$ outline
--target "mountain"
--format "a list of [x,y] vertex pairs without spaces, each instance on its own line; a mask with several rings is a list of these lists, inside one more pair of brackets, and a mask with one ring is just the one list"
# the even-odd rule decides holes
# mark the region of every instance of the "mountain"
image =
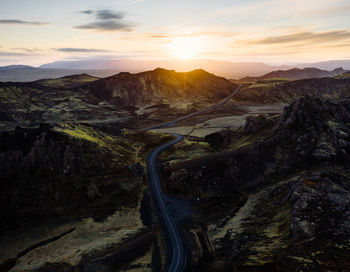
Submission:
[[177,72],[160,68],[154,70],[136,74],[124,73],[120,73],[111,77],[101,79],[80,87],[85,91],[96,97],[100,101],[107,101],[114,104],[124,106],[141,106],[152,105],[166,102],[170,104],[194,102],[210,103],[214,103],[227,96],[233,92],[237,86],[224,78],[216,76],[200,69],[189,72]]
[[293,65],[294,66],[299,67],[297,68],[314,67],[319,69],[328,70],[332,70],[337,68],[338,67],[342,67],[346,70],[350,70],[350,60],[330,60],[332,61],[327,61],[312,63],[304,63]]
[[346,71],[342,68],[337,68],[331,71],[322,70],[315,68],[302,68],[304,69],[295,68],[293,69],[287,70],[280,70],[271,72],[264,75],[260,77],[246,77],[241,79],[240,81],[245,82],[260,81],[268,79],[279,79],[297,80],[311,78],[334,77],[342,74]]
[[8,67],[8,66],[0,68],[0,82],[28,82],[45,79],[59,78],[65,76],[85,73],[96,77],[105,77],[110,76],[116,73],[115,71],[107,70],[88,70],[84,69],[80,70],[55,69],[47,69],[31,67],[29,66],[16,65]]
[[273,66],[262,63],[246,62],[241,63],[216,60],[136,60],[120,59],[118,60],[108,59],[90,60],[68,61],[59,61],[42,65],[39,68],[62,69],[73,69],[77,70],[86,69],[95,70],[97,69],[112,70],[119,72],[126,72],[136,73],[148,70],[152,70],[158,67],[184,72],[191,71],[200,68],[220,76],[228,78],[240,78],[244,76],[259,76],[278,69],[288,69],[292,67],[288,66]]
[[13,69],[35,69],[35,67],[26,65],[7,65],[9,66],[4,66],[0,67],[0,70]]

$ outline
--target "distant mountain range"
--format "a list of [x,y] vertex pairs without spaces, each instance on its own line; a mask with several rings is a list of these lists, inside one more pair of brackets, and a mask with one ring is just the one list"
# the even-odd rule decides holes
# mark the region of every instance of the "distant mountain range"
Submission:
[[[89,60],[60,61],[44,64],[39,67],[35,67],[24,65],[13,65],[0,67],[0,81],[5,82],[9,81],[18,82],[25,82],[51,78],[57,78],[70,75],[85,73],[97,77],[107,77],[122,72],[138,73],[144,71],[156,69],[158,67],[184,72],[191,71],[197,69],[203,69],[214,74],[231,79],[237,79],[245,77],[260,77],[269,73],[276,71],[280,73],[285,70],[290,70],[294,68],[302,69],[310,67],[328,71],[322,72],[309,70],[301,71],[305,76],[294,76],[289,79],[297,79],[315,77],[333,76],[333,74],[327,74],[327,72],[341,67],[346,70],[350,70],[350,60],[342,60],[323,62],[286,65],[275,66],[257,62],[233,62],[217,60],[133,60],[123,59],[117,60],[105,59]],[[299,73],[297,69],[292,73]]]
[[299,68],[313,67],[316,68],[330,71],[339,67],[341,67],[346,70],[350,70],[350,60],[330,60],[332,61],[327,61],[312,63],[307,63],[292,65],[293,66]]
[[37,68],[32,66],[26,65],[10,65],[6,66],[0,67],[0,70],[15,69],[37,69]]
[[263,76],[259,77],[246,77],[241,79],[240,81],[245,82],[259,81],[269,79],[281,79],[296,80],[312,78],[335,77],[343,74],[347,71],[342,68],[337,68],[331,71],[316,69],[318,68],[305,68],[301,69],[297,68],[292,68],[294,69],[285,70],[281,70],[275,71],[268,73]]
[[52,79],[67,76],[86,73],[92,76],[99,77],[106,77],[111,76],[117,73],[116,71],[112,70],[80,70],[58,69],[49,69],[37,68],[29,66],[15,65],[10,65],[12,66],[0,67],[0,82],[28,82],[45,79]]
[[228,78],[238,78],[249,75],[250,76],[259,76],[272,71],[282,69],[289,69],[293,67],[284,65],[280,66],[274,66],[256,62],[234,62],[214,60],[133,60],[124,59],[120,60],[90,60],[68,61],[59,61],[41,65],[40,68],[51,69],[72,69],[76,70],[87,69],[93,70],[98,69],[112,70],[118,72],[127,72],[136,73],[144,71],[156,69],[158,66],[166,69],[175,70],[179,72],[185,72],[197,69],[203,69],[211,73]]

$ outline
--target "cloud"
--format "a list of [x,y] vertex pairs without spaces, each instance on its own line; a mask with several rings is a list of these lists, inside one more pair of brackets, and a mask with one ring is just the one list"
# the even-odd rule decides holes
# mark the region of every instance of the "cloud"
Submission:
[[105,20],[118,19],[118,20],[123,19],[124,15],[124,13],[122,12],[114,12],[111,10],[107,10],[108,9],[104,10],[99,10],[96,12],[97,16],[97,18],[101,20]]
[[82,11],[82,13],[91,14],[95,14],[96,18],[95,21],[77,26],[74,28],[81,29],[89,29],[97,31],[130,31],[137,25],[124,21],[125,13],[123,12],[118,11],[118,12],[112,10],[106,9],[101,9],[103,10],[98,10],[94,11],[90,10]]
[[338,16],[343,14],[346,15],[350,12],[350,3],[337,3],[331,2],[331,5],[325,7],[313,8],[312,12],[308,11],[306,11],[302,14],[304,15],[311,16]]
[[82,10],[84,11],[80,11],[80,13],[85,14],[92,14],[95,12],[92,10]]
[[14,52],[1,52],[0,50],[0,56],[26,56],[29,54]]
[[338,42],[341,40],[345,40],[350,39],[350,31],[346,30],[334,30],[330,31],[317,32],[307,31],[303,31],[289,34],[273,36],[257,40],[243,42],[249,44],[276,44],[297,43],[301,43],[312,42],[323,43]]
[[50,24],[47,22],[39,22],[27,21],[11,19],[2,19],[1,21],[0,19],[0,24],[17,25],[34,25],[38,26]]
[[119,30],[126,31],[131,31],[134,26],[135,25],[122,23],[121,22],[111,21],[103,21],[101,22],[95,22],[82,25],[76,27],[76,28],[81,29],[91,29],[99,31],[115,31]]
[[140,3],[145,1],[143,0],[126,0],[124,1],[125,3],[130,5]]
[[96,49],[84,48],[57,48],[53,50],[55,50],[59,52],[76,53],[99,53],[103,52],[106,53],[111,51],[105,50]]
[[148,36],[151,38],[168,38],[173,37],[169,34],[149,34]]
[[159,38],[157,39],[168,38],[187,37],[221,37],[223,38],[236,36],[238,34],[236,33],[230,32],[210,31],[201,31],[197,32],[193,32],[184,34],[161,33],[147,33],[148,37],[153,38]]
[[20,47],[16,47],[18,48],[10,48],[13,50],[18,50],[23,51],[27,53],[33,53],[41,51],[40,49],[35,49]]
[[78,11],[80,12],[78,13],[87,14],[92,14],[95,12],[93,10],[89,9],[85,10]]

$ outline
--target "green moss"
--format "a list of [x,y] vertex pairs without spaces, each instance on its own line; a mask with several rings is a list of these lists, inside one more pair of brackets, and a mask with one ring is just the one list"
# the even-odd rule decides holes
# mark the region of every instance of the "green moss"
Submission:
[[261,81],[261,82],[272,83],[285,82],[290,81],[289,79],[285,78],[280,78],[276,77],[278,78],[268,78]]
[[138,143],[131,142],[125,138],[121,137],[114,137],[108,134],[98,131],[93,128],[88,126],[78,125],[71,125],[66,124],[55,127],[55,130],[66,134],[77,139],[90,142],[97,144],[100,148],[104,148],[112,151],[116,158],[117,159],[124,158],[126,161],[131,163],[137,159],[139,155],[137,151],[138,147]]
[[350,78],[350,72],[346,72],[340,75],[335,77],[335,78],[340,79],[345,79]]
[[86,83],[92,82],[98,80],[98,78],[86,74],[82,74],[80,75],[66,76],[66,77],[51,79],[42,80],[38,81],[39,84],[43,86],[49,87],[66,88],[72,87]]

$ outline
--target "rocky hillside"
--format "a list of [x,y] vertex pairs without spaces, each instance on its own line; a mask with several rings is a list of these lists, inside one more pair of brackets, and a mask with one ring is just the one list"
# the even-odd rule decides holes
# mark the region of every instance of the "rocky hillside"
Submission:
[[[54,83],[50,80],[44,82],[18,83],[0,83],[0,130],[11,130],[17,126],[34,127],[42,123],[54,124],[60,122],[90,122],[94,123],[110,121],[108,122],[115,122],[123,117],[126,118],[129,116],[129,110],[125,110],[117,108],[109,103],[101,103],[94,97],[80,90],[68,88],[42,86],[45,85],[57,84],[58,80]],[[77,82],[73,83],[70,79],[69,82],[62,78],[59,84],[78,84]]]
[[[196,264],[201,271],[336,271],[350,270],[350,263],[348,257],[350,250],[350,167],[350,100],[334,101],[308,97],[298,100],[286,108],[280,117],[268,116],[250,117],[242,130],[220,133],[207,138],[217,152],[195,159],[168,161],[164,163],[164,171],[167,181],[164,185],[170,195],[192,199],[199,211],[198,217],[192,224],[200,235],[208,238],[210,246],[203,239],[193,244],[199,255],[205,256]],[[215,145],[215,139],[221,138],[224,145]]]
[[121,73],[108,78],[104,78],[82,87],[82,89],[94,96],[101,101],[107,101],[117,105],[126,106],[141,106],[161,104],[165,103],[169,104],[194,102],[215,103],[232,93],[237,86],[231,83],[224,78],[218,77],[203,70],[195,70],[191,72],[183,73],[179,73],[172,70],[167,70],[159,68],[155,70],[136,74]]
[[151,246],[153,238],[146,219],[145,210],[147,182],[144,178],[144,159],[150,148],[170,139],[166,136],[128,131],[109,134],[96,127],[77,125],[62,125],[44,126],[33,129],[17,128],[13,131],[0,134],[0,251],[0,271],[22,272],[27,271],[111,271],[118,268],[122,271],[145,268],[152,265],[152,251]]
[[246,77],[241,79],[240,81],[243,82],[249,82],[260,81],[268,79],[281,78],[291,80],[298,80],[302,79],[315,78],[332,77],[340,75],[344,73],[346,71],[342,68],[338,68],[331,71],[316,69],[318,68],[304,68],[302,69],[296,68],[288,70],[281,70],[275,71],[268,73],[263,76],[259,77]]
[[328,98],[345,98],[350,96],[350,79],[348,78],[343,79],[329,78],[322,78],[316,79],[308,79],[286,82],[278,82],[246,84],[242,88],[239,94],[235,96],[235,100],[256,103],[274,103],[281,102],[290,103],[301,97],[310,96],[314,96]]

